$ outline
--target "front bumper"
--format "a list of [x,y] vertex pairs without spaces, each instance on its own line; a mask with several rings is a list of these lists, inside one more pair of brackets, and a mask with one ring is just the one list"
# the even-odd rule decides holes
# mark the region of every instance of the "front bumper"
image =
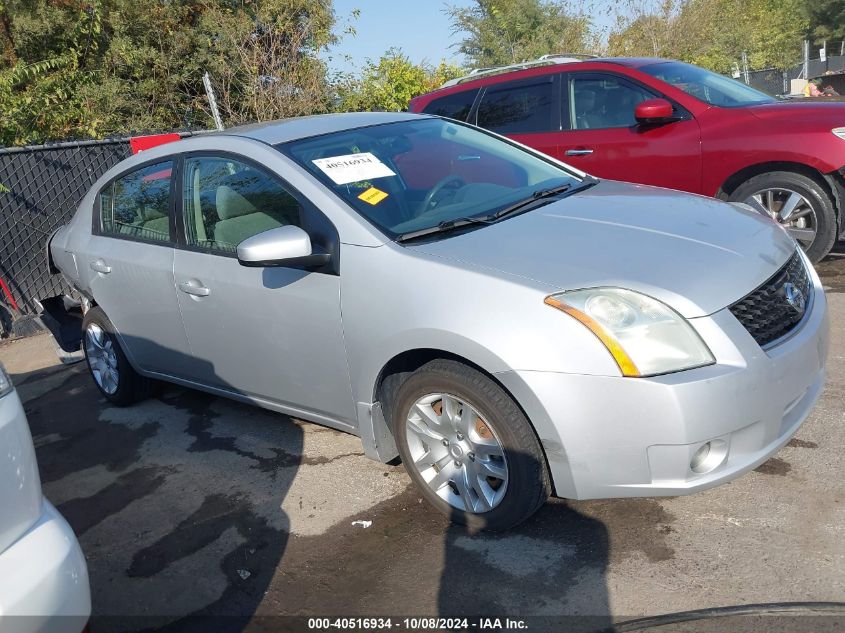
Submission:
[[86,563],[73,531],[56,509],[48,501],[43,501],[41,517],[24,535],[0,554],[0,630],[4,633],[80,633],[85,627],[91,612],[89,582]]
[[[828,342],[828,317],[825,297],[818,279],[813,272],[814,294],[811,311],[790,337],[765,352],[727,309],[706,317],[691,320],[717,359],[716,365],[650,378],[624,378],[521,371],[498,375],[523,406],[541,435],[557,496],[579,499],[689,494],[725,483],[758,466],[788,442],[809,414],[823,389]],[[709,472],[692,472],[689,462],[697,449],[710,440],[726,448],[724,459]]]

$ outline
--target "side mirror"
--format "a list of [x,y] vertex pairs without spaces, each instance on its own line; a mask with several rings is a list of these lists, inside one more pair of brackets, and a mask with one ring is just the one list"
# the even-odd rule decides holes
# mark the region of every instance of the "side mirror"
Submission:
[[330,255],[326,253],[314,253],[309,235],[300,227],[293,225],[285,225],[255,235],[241,242],[237,247],[238,260],[241,265],[249,267],[269,267],[273,266],[312,267],[324,265],[330,260]]
[[673,106],[668,100],[658,98],[647,100],[639,103],[635,109],[635,118],[639,124],[655,124],[671,122],[679,119],[675,114]]

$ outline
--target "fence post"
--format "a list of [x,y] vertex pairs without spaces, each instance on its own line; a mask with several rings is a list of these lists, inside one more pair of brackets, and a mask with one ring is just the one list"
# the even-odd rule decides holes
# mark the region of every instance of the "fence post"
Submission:
[[211,85],[209,73],[206,71],[203,76],[203,84],[205,89],[216,128],[218,131],[222,131],[224,128],[217,105],[215,96],[212,85]]
[[810,44],[809,40],[804,40],[804,57],[803,68],[801,74],[799,78],[809,80],[809,70],[810,48]]

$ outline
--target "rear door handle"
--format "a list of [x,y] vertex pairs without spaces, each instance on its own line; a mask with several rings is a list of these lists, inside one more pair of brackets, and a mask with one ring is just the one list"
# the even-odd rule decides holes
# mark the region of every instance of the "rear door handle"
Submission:
[[565,151],[565,156],[582,156],[589,155],[593,154],[594,150],[592,149],[573,149]]
[[106,264],[104,260],[100,258],[90,262],[89,266],[93,270],[99,273],[103,274],[107,274],[111,272],[111,267]]
[[206,297],[211,293],[210,289],[204,286],[200,282],[193,280],[178,283],[179,290],[191,295],[201,297]]

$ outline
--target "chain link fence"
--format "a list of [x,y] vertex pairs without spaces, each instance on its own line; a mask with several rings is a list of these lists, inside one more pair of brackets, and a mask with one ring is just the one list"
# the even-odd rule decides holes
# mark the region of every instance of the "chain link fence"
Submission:
[[[772,95],[790,95],[793,80],[800,78],[806,80],[825,75],[827,73],[845,73],[845,43],[839,42],[827,46],[827,53],[825,60],[821,60],[819,49],[814,46],[810,47],[811,55],[806,64],[806,73],[804,62],[797,63],[792,67],[786,70],[774,69],[775,68],[748,71],[748,85]],[[830,51],[841,51],[844,53],[837,55],[831,55]],[[744,77],[741,73],[739,80],[744,82]]]
[[38,311],[38,300],[68,291],[60,277],[47,274],[45,243],[53,231],[70,220],[82,198],[97,179],[111,167],[132,154],[131,144],[144,138],[119,137],[105,140],[60,142],[46,145],[0,149],[0,283],[0,305],[17,306],[18,316],[36,315]]

